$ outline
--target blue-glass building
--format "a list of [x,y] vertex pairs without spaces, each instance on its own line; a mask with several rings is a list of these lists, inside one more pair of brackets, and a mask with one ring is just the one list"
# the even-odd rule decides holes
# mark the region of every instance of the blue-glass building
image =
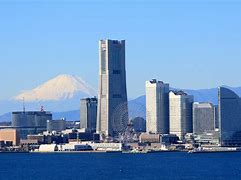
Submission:
[[241,98],[235,93],[229,89],[224,87],[219,87],[219,117],[220,141],[220,145],[223,146],[241,146]]

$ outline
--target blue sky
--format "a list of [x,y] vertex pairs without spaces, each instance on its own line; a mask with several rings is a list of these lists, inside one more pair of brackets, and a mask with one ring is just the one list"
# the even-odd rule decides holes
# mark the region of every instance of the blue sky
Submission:
[[145,93],[145,81],[152,78],[156,78],[170,83],[172,87],[199,89],[215,87],[220,85],[241,86],[241,1],[193,0],[164,1],[160,0],[121,0],[88,0],[76,1],[66,0],[40,0],[0,0],[0,81],[1,87],[0,100],[12,97],[22,90],[32,89],[36,86],[59,74],[72,74],[80,76],[94,87],[98,88],[98,40],[107,38],[112,39],[126,39],[126,55],[128,91],[130,97],[136,97]]

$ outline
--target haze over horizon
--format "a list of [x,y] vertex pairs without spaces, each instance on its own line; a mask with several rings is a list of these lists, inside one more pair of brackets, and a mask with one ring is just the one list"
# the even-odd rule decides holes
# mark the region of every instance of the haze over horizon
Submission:
[[145,93],[145,81],[154,78],[168,82],[173,87],[185,89],[203,89],[226,85],[236,87],[241,86],[240,72],[241,62],[241,2],[233,1],[212,2],[202,1],[191,2],[187,1],[157,1],[153,0],[149,1],[111,1],[102,0],[98,1],[84,2],[72,1],[51,2],[31,1],[0,1],[0,22],[1,26],[0,33],[0,57],[1,61],[0,82],[2,86],[0,96],[0,101],[17,95],[21,90],[30,90],[52,78],[60,74],[71,74],[79,76],[97,89],[98,85],[98,39],[126,39],[126,61],[128,97],[136,97]]
[[[82,92],[87,94],[83,97],[90,97],[97,96],[98,90],[98,89],[91,87],[91,85],[80,77],[72,74],[60,74],[50,79],[49,79],[41,84],[38,84],[37,86],[27,90],[22,90],[13,96],[8,99],[4,99],[6,100],[15,101],[21,101],[21,103],[24,97],[25,101],[26,102],[51,101],[58,101],[66,99],[71,99],[73,96],[72,92],[73,93],[78,92]],[[171,85],[170,88],[172,89],[192,91],[199,91],[217,88],[219,87],[203,88],[198,89],[186,88],[184,89],[177,87]],[[129,101],[130,100],[141,97],[141,96],[145,95],[145,91],[144,94],[138,94],[134,97],[128,96]],[[225,85],[219,85],[222,86],[229,87],[235,91],[236,88],[240,89],[241,87],[241,86],[237,87],[233,87]]]

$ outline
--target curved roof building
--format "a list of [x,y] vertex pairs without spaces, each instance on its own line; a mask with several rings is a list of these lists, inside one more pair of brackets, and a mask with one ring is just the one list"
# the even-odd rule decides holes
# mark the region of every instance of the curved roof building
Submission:
[[223,146],[241,146],[241,98],[235,93],[229,89],[224,87],[219,87],[219,114],[220,134],[220,145]]

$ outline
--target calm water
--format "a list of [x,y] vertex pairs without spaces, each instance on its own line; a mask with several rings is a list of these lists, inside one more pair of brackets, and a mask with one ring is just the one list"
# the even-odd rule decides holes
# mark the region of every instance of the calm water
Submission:
[[107,179],[111,180],[126,179],[142,180],[169,179],[171,180],[176,179],[241,179],[241,153],[227,153],[199,154],[177,153],[166,153],[144,154],[125,154],[107,153],[83,153],[79,154],[0,154],[0,180],[17,180],[22,179],[26,180],[51,179],[55,180],[64,179],[77,179],[81,180],[88,179]]

